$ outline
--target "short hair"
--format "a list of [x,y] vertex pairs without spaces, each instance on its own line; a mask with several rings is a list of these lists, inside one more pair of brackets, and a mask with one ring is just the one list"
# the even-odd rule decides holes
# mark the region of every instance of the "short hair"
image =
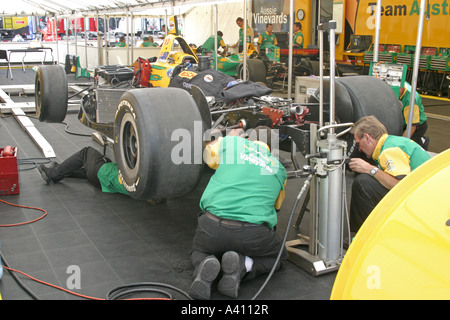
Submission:
[[362,138],[365,132],[375,139],[379,139],[383,134],[387,134],[387,130],[383,124],[374,116],[370,115],[371,116],[366,116],[359,119],[354,125],[351,131],[353,133],[359,138]]
[[274,24],[268,23],[266,24],[266,28],[270,26],[274,26],[272,25]]
[[238,17],[236,20],[236,22],[241,21],[243,21],[243,18],[242,17]]
[[218,31],[217,34],[218,36],[223,37],[223,33],[220,31]]
[[273,139],[278,139],[278,134],[268,126],[258,126],[248,132],[248,139],[252,141],[259,141],[267,144],[269,148],[269,151],[272,151],[272,147],[275,145],[272,145]]
[[299,22],[295,22],[294,25],[296,25],[301,31],[302,27],[302,24]]

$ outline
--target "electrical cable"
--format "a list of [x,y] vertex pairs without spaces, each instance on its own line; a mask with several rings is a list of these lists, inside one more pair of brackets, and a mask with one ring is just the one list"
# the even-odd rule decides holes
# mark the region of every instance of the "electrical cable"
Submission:
[[0,250],[0,254],[1,260],[2,260],[4,265],[3,264],[4,269],[8,270],[11,275],[19,285],[23,289],[34,299],[36,300],[40,300],[38,296],[21,281],[19,277],[15,274],[15,270],[14,270],[10,268],[8,263],[3,255]]
[[47,215],[47,211],[43,209],[35,207],[25,206],[26,205],[21,205],[10,203],[1,199],[0,198],[0,202],[2,202],[8,205],[14,206],[17,207],[29,209],[36,210],[44,212],[44,214],[37,218],[33,220],[19,223],[10,224],[4,225],[0,225],[0,227],[11,227],[23,225],[33,223],[42,219]]

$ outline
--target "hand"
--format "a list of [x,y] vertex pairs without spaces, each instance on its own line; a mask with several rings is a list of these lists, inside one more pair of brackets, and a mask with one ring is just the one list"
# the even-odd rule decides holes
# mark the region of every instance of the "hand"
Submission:
[[366,161],[360,158],[352,158],[350,161],[349,165],[350,169],[354,172],[361,173],[365,173],[370,174],[370,171],[374,166],[369,163]]

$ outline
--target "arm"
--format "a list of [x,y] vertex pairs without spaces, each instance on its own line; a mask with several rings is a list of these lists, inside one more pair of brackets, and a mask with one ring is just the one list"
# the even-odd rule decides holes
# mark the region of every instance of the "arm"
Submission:
[[287,180],[286,179],[281,190],[280,191],[277,199],[274,206],[276,210],[278,210],[280,209],[283,202],[285,198],[285,188]]
[[[373,176],[382,185],[390,191],[400,180],[387,173],[382,170],[378,170]],[[360,158],[351,158],[349,165],[353,172],[362,173],[370,174],[370,170],[375,167],[369,163]]]

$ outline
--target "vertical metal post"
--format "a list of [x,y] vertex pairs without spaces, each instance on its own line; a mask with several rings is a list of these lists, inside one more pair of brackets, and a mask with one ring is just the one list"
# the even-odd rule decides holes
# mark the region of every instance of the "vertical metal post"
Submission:
[[294,11],[294,1],[290,0],[290,5],[289,9],[290,15],[289,32],[288,30],[289,38],[289,46],[288,67],[289,65],[288,72],[288,93],[287,98],[291,100],[292,90],[292,82],[293,72],[292,74],[293,66],[293,25],[295,20]]
[[247,80],[247,0],[244,0],[244,16],[243,35],[243,80]]
[[214,17],[214,40],[215,38],[214,45],[215,50],[214,48],[215,53],[214,57],[215,61],[214,62],[215,70],[219,69],[218,68],[218,59],[217,54],[218,56],[218,49],[217,51],[218,45],[217,32],[218,32],[217,28],[218,20],[218,9],[217,4],[215,4],[213,5]]
[[423,30],[423,26],[425,13],[425,0],[421,0],[420,7],[420,12],[419,23],[418,27],[416,44],[413,73],[411,87],[411,93],[409,110],[410,110],[408,118],[407,127],[407,137],[410,138],[411,136],[411,126],[413,118],[415,101],[415,97],[417,86],[417,80],[419,67],[419,63],[421,50],[421,43]]
[[[330,125],[335,124],[335,37],[336,21],[329,21],[328,24],[329,24],[330,50]],[[334,128],[329,129],[331,134],[334,134]]]
[[86,71],[88,68],[88,42],[87,29],[87,25],[89,25],[89,21],[87,20],[90,18],[86,18],[86,15],[84,18],[84,22],[85,40],[85,65]]
[[320,69],[319,74],[319,127],[321,128],[323,125],[323,68],[324,60],[323,62],[324,44],[324,33],[323,26],[321,23],[318,27],[319,33],[319,49],[320,53],[319,58],[319,65]]
[[375,30],[374,49],[373,62],[378,62],[379,44],[380,25],[381,15],[381,0],[377,0],[376,15],[376,25]]

